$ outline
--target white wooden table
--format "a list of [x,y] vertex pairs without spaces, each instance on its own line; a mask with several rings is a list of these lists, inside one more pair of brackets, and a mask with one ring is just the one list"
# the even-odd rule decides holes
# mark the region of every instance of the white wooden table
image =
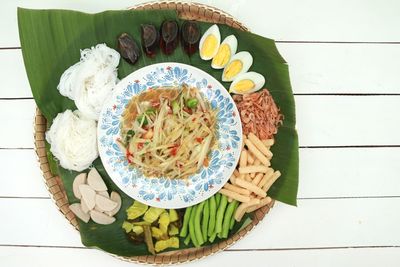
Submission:
[[[396,0],[308,0],[254,1],[236,0],[232,1],[200,1],[220,8],[232,14],[254,32],[277,40],[277,46],[289,64],[292,84],[296,102],[300,148],[300,183],[297,208],[278,203],[262,223],[250,234],[228,250],[192,264],[196,266],[245,266],[250,262],[255,266],[400,266],[400,33],[400,2]],[[56,208],[45,189],[33,149],[32,125],[35,106],[23,65],[17,27],[16,6],[39,8],[63,8],[94,12],[110,9],[123,9],[140,1],[121,0],[105,1],[91,0],[79,1],[59,0],[23,1],[3,0],[0,4],[0,214],[0,266],[85,266],[132,266],[100,251],[83,247],[78,234]]]

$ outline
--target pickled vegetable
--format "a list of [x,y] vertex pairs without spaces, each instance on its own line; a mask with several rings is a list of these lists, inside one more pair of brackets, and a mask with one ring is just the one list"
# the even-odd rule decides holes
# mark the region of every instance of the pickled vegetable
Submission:
[[162,23],[161,28],[161,36],[160,45],[162,50],[164,54],[169,55],[173,53],[178,44],[179,34],[178,35],[179,29],[177,22],[173,20],[167,20]]
[[159,252],[168,248],[179,248],[179,239],[176,237],[172,237],[166,240],[161,240],[156,242],[155,247],[155,251],[158,252]]
[[159,222],[159,227],[163,233],[167,233],[168,232],[168,228],[170,221],[169,214],[167,212],[163,212],[160,216],[159,219],[158,224]]
[[133,220],[139,217],[144,214],[145,214],[146,210],[147,212],[148,206],[144,204],[137,201],[134,201],[133,205],[129,207],[126,211],[127,213],[127,217],[129,220]]
[[159,34],[155,26],[150,24],[142,24],[141,27],[141,42],[144,52],[145,50],[146,55],[152,58],[156,55],[156,51],[158,46]]
[[151,223],[152,223],[158,219],[161,214],[166,210],[163,209],[154,207],[150,207],[146,212],[143,217],[144,221]]
[[184,50],[189,56],[195,53],[198,49],[200,37],[200,31],[199,27],[197,23],[193,21],[186,21],[182,24],[181,35],[182,45],[184,49]]
[[121,55],[127,62],[131,64],[135,64],[137,61],[140,55],[140,50],[138,46],[132,37],[126,33],[122,33],[118,38],[118,49]]

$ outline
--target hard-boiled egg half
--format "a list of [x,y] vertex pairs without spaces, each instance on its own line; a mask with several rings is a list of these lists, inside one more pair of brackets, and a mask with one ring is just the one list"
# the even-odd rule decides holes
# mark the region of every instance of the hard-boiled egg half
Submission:
[[220,32],[218,27],[215,23],[205,32],[200,40],[199,47],[200,57],[204,60],[209,60],[213,58],[217,53],[219,48],[221,39]]
[[233,35],[228,35],[223,41],[219,47],[217,54],[213,57],[211,65],[213,69],[220,69],[224,68],[231,58],[236,52],[238,43],[236,37]]
[[247,72],[237,76],[237,77],[231,84],[229,91],[230,93],[243,94],[251,93],[256,91],[260,89],[264,86],[265,82],[265,78],[260,74],[256,72]]
[[232,81],[239,75],[244,73],[248,71],[251,66],[253,62],[253,58],[250,53],[246,51],[242,51],[234,55],[229,62],[225,67],[223,71],[222,77],[222,81]]

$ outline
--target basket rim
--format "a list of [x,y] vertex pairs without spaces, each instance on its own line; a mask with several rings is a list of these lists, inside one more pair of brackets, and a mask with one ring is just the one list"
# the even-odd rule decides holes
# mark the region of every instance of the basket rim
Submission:
[[[254,217],[251,223],[241,230],[229,238],[218,243],[207,246],[194,249],[185,249],[162,253],[156,255],[138,256],[128,257],[116,255],[102,250],[103,252],[121,260],[133,263],[156,265],[166,265],[179,264],[191,262],[213,255],[230,247],[253,230],[274,205],[274,199],[270,204],[254,212]],[[75,229],[79,232],[79,227],[77,219],[70,209],[65,190],[59,177],[55,176],[51,173],[45,146],[45,134],[47,127],[47,122],[45,118],[41,113],[37,106],[34,117],[34,129],[33,133],[34,141],[34,148],[42,175],[43,180],[47,190],[52,200],[58,209]],[[188,17],[192,20],[220,23],[246,31],[250,31],[244,24],[238,21],[231,15],[224,11],[209,5],[194,2],[176,1],[153,1],[132,6],[127,9],[132,10],[155,9],[169,9],[178,11],[178,16],[184,18]]]

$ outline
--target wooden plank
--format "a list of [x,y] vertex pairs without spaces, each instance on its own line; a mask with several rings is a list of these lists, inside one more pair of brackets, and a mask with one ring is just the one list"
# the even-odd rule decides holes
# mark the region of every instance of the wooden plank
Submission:
[[[300,248],[373,246],[398,246],[400,238],[398,208],[400,204],[400,198],[379,198],[375,199],[354,199],[300,200],[297,208],[278,203],[264,220],[245,238],[233,246],[232,249],[277,249]],[[50,199],[0,199],[0,214],[7,214],[7,223],[0,228],[0,244],[15,245],[24,245],[82,246],[78,234],[68,223],[57,210]],[[29,219],[29,227],[26,226]]]
[[30,97],[32,96],[29,83],[26,74],[22,57],[21,50],[19,49],[12,49],[10,50],[0,50],[0,81],[2,82],[0,92],[0,98]]
[[[41,173],[35,152],[32,150],[10,150],[0,150],[0,166],[2,177],[3,186],[0,187],[0,197],[49,197],[49,194],[46,189],[42,174]],[[23,165],[23,169],[19,167]]]
[[400,68],[400,61],[392,60],[395,58],[400,58],[400,45],[396,44],[387,45],[371,44],[322,44],[318,43],[312,44],[278,43],[277,47],[289,65],[290,75],[294,93],[299,94],[338,94],[347,93],[360,94],[373,93],[377,94],[394,93],[399,93],[400,83],[400,77],[397,72]]
[[[309,0],[305,1],[283,0],[278,2],[271,0],[255,0],[250,3],[243,0],[231,2],[221,1],[195,0],[198,2],[213,5],[231,14],[246,25],[253,31],[261,35],[280,40],[313,41],[368,41],[372,42],[399,41],[400,31],[399,27],[400,19],[398,15],[399,3],[395,0],[388,0],[383,4],[378,1],[349,0],[327,1]],[[145,2],[141,0],[133,2],[128,0],[104,1],[87,0],[76,3],[66,0],[53,1],[49,0],[35,1],[26,0],[17,2],[10,0],[6,0],[2,5],[0,20],[0,25],[8,25],[0,29],[0,47],[11,46],[19,46],[19,41],[17,27],[16,6],[31,8],[50,8],[73,9],[89,12],[98,12],[108,9],[123,9],[136,3]]]
[[1,127],[0,136],[0,148],[33,148],[33,123],[35,108],[35,104],[33,100],[27,99],[29,100],[0,100],[0,123]]
[[398,145],[400,133],[400,116],[397,115],[400,103],[400,96],[359,96],[341,97],[319,96],[296,96],[297,125],[299,136],[299,142],[300,146],[323,146],[358,145]]
[[[221,266],[228,263],[231,266],[242,266],[250,263],[256,266],[264,266],[266,262],[270,265],[277,267],[308,266],[323,266],[327,267],[331,266],[352,267],[356,266],[371,267],[379,266],[392,267],[397,267],[400,260],[400,248],[360,248],[358,249],[317,249],[313,250],[255,251],[225,251],[198,261],[191,262],[190,266]],[[82,266],[91,266],[101,262],[102,266],[132,267],[132,263],[125,262],[110,256],[100,251],[93,249],[50,248],[26,247],[0,247],[0,256],[5,266],[12,267],[28,266],[33,267],[52,266],[56,261],[58,267]]]
[[[296,96],[297,121],[299,136],[299,142],[300,146],[322,146],[365,145],[399,145],[400,128],[398,126],[400,123],[400,116],[398,116],[398,108],[400,104],[400,96],[341,96],[337,97],[327,96]],[[10,148],[20,147],[33,148],[32,128],[35,105],[33,100],[0,100],[0,125],[10,130],[0,132],[0,148]]]
[[[310,94],[373,93],[378,94],[399,93],[400,77],[397,72],[400,67],[400,61],[391,59],[400,57],[400,45],[358,44],[313,44],[277,43],[279,50],[289,64],[292,87],[295,94]],[[3,82],[0,98],[21,97],[32,97],[29,84],[26,75],[20,50],[0,50],[0,78]],[[12,62],[14,68],[9,67]]]
[[[300,149],[300,180],[298,198],[328,198],[351,197],[377,197],[400,196],[400,180],[397,176],[400,172],[400,166],[393,162],[400,162],[400,148],[359,148],[345,149]],[[42,176],[36,161],[36,156],[34,150],[0,150],[0,168],[4,177],[3,184],[0,188],[0,197],[48,197],[49,195],[42,181]],[[24,162],[24,168],[16,168],[16,162]]]

